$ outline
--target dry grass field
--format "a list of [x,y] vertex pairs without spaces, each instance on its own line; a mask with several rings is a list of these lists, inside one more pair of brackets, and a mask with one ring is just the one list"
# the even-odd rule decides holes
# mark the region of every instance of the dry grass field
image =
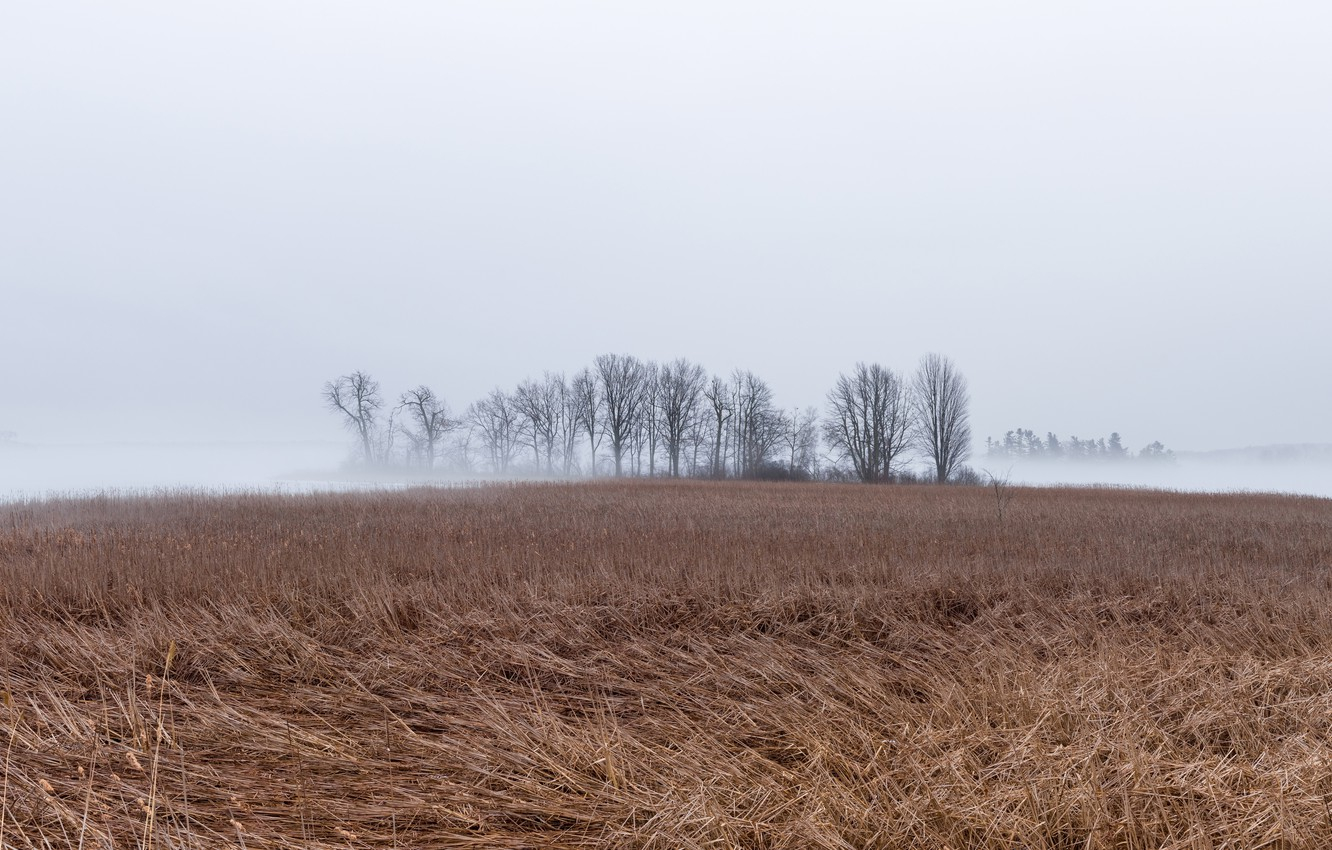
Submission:
[[1332,848],[1332,501],[1289,497],[1078,490],[1016,490],[1001,522],[994,491],[977,488],[602,483],[338,495],[107,497],[0,505],[0,756],[4,761],[0,847],[999,848]]

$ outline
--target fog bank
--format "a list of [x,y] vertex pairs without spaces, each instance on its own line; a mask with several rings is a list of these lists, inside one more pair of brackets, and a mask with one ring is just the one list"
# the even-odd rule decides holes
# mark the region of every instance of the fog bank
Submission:
[[[142,492],[164,489],[246,490],[300,492],[447,482],[445,478],[404,471],[374,476],[347,466],[348,452],[345,443],[312,441],[284,443],[210,443],[42,445],[0,442],[0,501],[92,494],[103,491]],[[1332,497],[1332,446],[1284,446],[1204,453],[1180,452],[1171,463],[1081,462],[1022,460],[1000,464],[976,457],[971,464],[980,473],[1008,479],[1012,484],[1135,487],[1204,492],[1277,492]]]
[[64,495],[85,495],[101,491],[149,491],[157,489],[265,490],[309,488],[311,478],[327,477],[346,459],[346,445],[334,442],[244,443],[137,443],[65,445],[0,442],[0,501],[41,498]]
[[1303,494],[1332,498],[1332,446],[1284,446],[1213,452],[1179,452],[1172,462],[1079,462],[1021,459],[1002,464],[978,460],[973,467],[985,474],[1007,479],[1013,484],[1140,487],[1184,491],[1213,492],[1265,492]]

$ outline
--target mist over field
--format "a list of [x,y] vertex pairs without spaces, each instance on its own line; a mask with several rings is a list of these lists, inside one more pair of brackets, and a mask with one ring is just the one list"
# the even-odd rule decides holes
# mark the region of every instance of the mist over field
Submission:
[[1261,450],[1213,455],[1209,453],[1183,453],[1171,464],[1113,464],[1022,460],[1010,464],[988,463],[982,459],[975,464],[983,472],[1015,484],[1131,487],[1200,492],[1263,492],[1305,494],[1332,498],[1332,462],[1326,455],[1326,447],[1317,447],[1323,450],[1322,456],[1287,459],[1263,459]]
[[[496,476],[484,474],[462,475],[441,470],[433,474],[403,470],[367,471],[352,463],[348,443],[339,441],[260,444],[218,443],[32,445],[0,441],[0,502],[114,491],[129,494],[181,488],[223,492],[246,491],[298,492],[494,480]],[[1114,486],[1202,492],[1269,492],[1305,494],[1332,498],[1332,446],[1304,446],[1216,453],[1179,453],[1173,463],[1121,463],[1024,460],[994,461],[978,455],[970,463],[989,483],[991,476],[1015,485]],[[516,472],[508,477],[516,480],[542,478],[540,474]]]
[[336,471],[347,451],[341,443],[231,444],[162,443],[158,444],[25,444],[0,442],[0,501],[66,495],[88,495],[99,492],[145,492],[159,489],[254,490],[296,490],[314,485],[308,478],[327,478]]

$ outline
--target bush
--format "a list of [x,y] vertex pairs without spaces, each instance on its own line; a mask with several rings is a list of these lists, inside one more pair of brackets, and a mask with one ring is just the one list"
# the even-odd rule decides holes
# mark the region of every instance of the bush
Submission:
[[969,466],[964,465],[958,468],[947,483],[968,486],[983,486],[986,482],[984,476]]

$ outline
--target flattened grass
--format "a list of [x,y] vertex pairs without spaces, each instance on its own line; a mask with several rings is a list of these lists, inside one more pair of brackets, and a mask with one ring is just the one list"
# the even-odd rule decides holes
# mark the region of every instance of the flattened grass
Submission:
[[0,506],[0,688],[12,696],[0,713],[6,756],[0,842],[13,847],[846,847],[1103,848],[1332,846],[1332,501],[1288,497],[1076,490],[1019,490],[1000,523],[993,494],[984,489],[611,482],[323,496],[169,496],[56,501]]

